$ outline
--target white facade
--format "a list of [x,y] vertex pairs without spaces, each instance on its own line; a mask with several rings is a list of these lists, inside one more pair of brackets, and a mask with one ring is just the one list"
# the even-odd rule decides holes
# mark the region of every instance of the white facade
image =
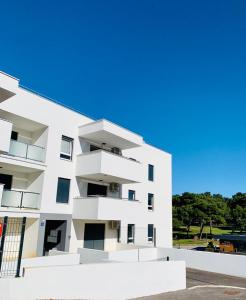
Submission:
[[[144,142],[142,137],[117,125],[105,120],[96,121],[19,86],[18,80],[4,73],[0,74],[0,217],[28,217],[24,245],[24,257],[40,256],[52,248],[73,252],[77,252],[77,248],[88,247],[110,250],[116,249],[119,243],[133,243],[137,245],[155,245],[159,247],[172,247],[171,176],[171,155]],[[58,178],[69,187],[69,198],[62,202],[57,198]],[[149,180],[148,173],[149,165],[153,166],[153,180]],[[72,145],[72,158],[68,160],[69,145]],[[148,225],[153,225],[153,239],[150,234],[152,226],[149,226],[149,239],[148,237]],[[62,136],[66,141],[61,149]],[[135,227],[129,227],[130,223]]]

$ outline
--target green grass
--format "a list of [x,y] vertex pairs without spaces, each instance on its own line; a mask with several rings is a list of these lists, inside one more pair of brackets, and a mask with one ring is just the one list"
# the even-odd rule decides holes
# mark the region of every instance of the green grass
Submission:
[[173,244],[174,246],[183,245],[202,245],[206,246],[207,245],[207,241],[205,240],[201,240],[185,239],[182,239],[178,240],[173,240]]
[[[200,227],[198,226],[191,226],[189,234],[187,239],[186,228],[181,226],[178,230],[174,230],[173,233],[174,241],[173,239],[174,246],[181,245],[207,245],[207,242],[213,237],[209,235],[210,230],[209,226],[205,226],[203,232],[203,238],[202,240],[198,239],[198,236],[200,231]],[[214,227],[212,229],[212,235],[226,234],[230,234],[231,233],[231,229],[226,228]],[[196,239],[193,238],[196,237]]]
[[[212,237],[210,234],[210,230],[209,226],[205,226],[203,230],[203,235],[201,240],[198,238],[200,230],[200,226],[191,226],[189,234],[187,239],[186,229],[187,228],[183,226],[178,229],[173,231],[173,242],[174,246],[183,245],[207,245],[208,241],[212,239],[213,235],[227,234],[231,234],[232,232],[233,231],[229,228],[224,227],[213,227],[212,230]],[[239,233],[240,232],[235,232],[235,234]]]
[[[213,227],[212,230],[212,234],[229,234],[231,233],[231,229],[227,229],[218,227]],[[189,234],[189,237],[194,237],[195,235],[199,235],[200,229],[200,227],[198,226],[191,226]],[[185,239],[186,235],[186,229],[185,227],[181,227],[177,230],[174,230],[173,233],[175,237],[175,233],[176,234],[180,236],[184,236]],[[210,230],[209,226],[205,226],[203,230],[203,235],[209,234]]]

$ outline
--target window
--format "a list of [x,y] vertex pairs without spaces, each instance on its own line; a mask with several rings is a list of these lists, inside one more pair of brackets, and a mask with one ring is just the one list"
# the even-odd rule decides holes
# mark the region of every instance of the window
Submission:
[[117,242],[120,243],[121,241],[121,228],[120,224],[117,228]]
[[69,197],[70,183],[70,179],[60,178],[58,178],[57,192],[56,201],[58,203],[68,203],[69,201]]
[[60,158],[68,160],[72,160],[73,143],[73,139],[65,136],[62,136],[61,144],[60,157]]
[[154,166],[149,164],[148,167],[148,180],[150,181],[154,181]]
[[12,131],[11,134],[11,140],[13,140],[17,141],[18,137],[18,133],[14,131]]
[[135,227],[135,225],[133,224],[128,224],[127,240],[127,243],[134,243]]
[[153,242],[154,238],[154,225],[152,224],[148,224],[148,242]]
[[92,144],[90,144],[90,152],[99,150],[102,149]]
[[148,210],[153,210],[154,206],[154,194],[148,193]]
[[136,200],[135,197],[135,191],[133,190],[129,190],[128,193],[128,199],[131,200]]

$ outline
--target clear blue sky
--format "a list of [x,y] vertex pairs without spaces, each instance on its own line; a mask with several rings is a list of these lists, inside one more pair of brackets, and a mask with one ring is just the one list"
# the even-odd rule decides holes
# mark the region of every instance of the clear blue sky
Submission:
[[173,153],[173,173],[174,193],[208,191],[230,195],[239,191],[246,192],[246,4],[246,0],[178,1],[108,0],[88,1],[26,1],[2,1],[0,23],[0,69],[21,79],[21,84],[36,90],[97,119],[103,117],[107,118],[143,135],[146,141]]

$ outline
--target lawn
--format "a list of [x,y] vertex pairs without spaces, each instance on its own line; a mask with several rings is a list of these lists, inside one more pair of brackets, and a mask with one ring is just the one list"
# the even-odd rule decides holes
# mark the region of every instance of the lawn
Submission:
[[202,245],[206,246],[208,242],[205,240],[201,240],[185,239],[181,239],[179,240],[173,240],[173,244],[174,246],[183,245]]
[[[199,231],[200,233],[200,227],[198,226],[191,226],[190,233],[189,231],[188,239],[186,233],[186,229],[185,227],[181,227],[177,230],[173,230],[173,237],[174,237],[173,241],[174,245],[207,245],[207,242],[213,237],[209,235],[210,230],[209,226],[205,226],[203,232],[203,238],[202,240],[198,239]],[[212,230],[212,235],[225,234],[231,234],[231,229],[218,227],[213,227]],[[197,237],[195,240],[193,237]]]

